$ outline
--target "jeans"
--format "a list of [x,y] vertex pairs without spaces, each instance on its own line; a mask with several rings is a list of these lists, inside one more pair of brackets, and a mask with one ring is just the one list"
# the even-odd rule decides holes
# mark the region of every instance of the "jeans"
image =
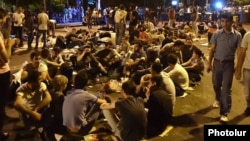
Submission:
[[23,44],[23,27],[21,26],[14,26],[14,30],[13,28],[14,32],[15,36],[16,34],[16,38],[20,39],[20,46],[24,45]]
[[122,24],[116,23],[115,26],[116,40],[116,45],[120,45],[122,36],[123,36],[125,31],[125,27],[124,24]]
[[230,112],[232,103],[231,96],[231,89],[233,80],[234,70],[234,63],[233,61],[221,62],[214,60],[213,67],[213,71],[212,78],[213,86],[216,96],[216,100],[219,101],[220,105],[220,115],[228,116],[226,115]]
[[34,37],[33,31],[28,31],[28,43],[27,43],[29,48],[30,48],[33,41]]
[[244,68],[243,71],[244,86],[244,92],[247,104],[247,107],[250,108],[250,69],[248,69]]

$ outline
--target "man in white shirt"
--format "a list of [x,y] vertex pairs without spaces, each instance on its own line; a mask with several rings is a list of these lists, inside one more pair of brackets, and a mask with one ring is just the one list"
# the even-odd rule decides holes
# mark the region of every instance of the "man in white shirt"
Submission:
[[177,96],[184,96],[185,92],[189,87],[189,77],[187,72],[178,62],[178,56],[170,53],[167,60],[169,65],[164,71],[168,73],[170,77],[173,81],[175,85],[176,93]]
[[120,5],[120,7],[116,12],[114,17],[115,25],[116,41],[116,45],[120,45],[122,36],[124,35],[126,28],[126,20],[127,12],[124,7],[124,5]]
[[242,40],[241,46],[238,52],[238,59],[235,72],[235,77],[237,80],[241,80],[241,78],[243,78],[244,90],[245,98],[246,102],[246,106],[247,106],[244,112],[244,113],[246,116],[250,116],[250,84],[250,60],[249,62],[250,54],[250,49],[249,51],[250,45],[250,32],[248,31],[244,36]]
[[39,13],[37,17],[38,19],[38,29],[36,39],[36,45],[35,47],[37,50],[38,46],[38,41],[41,35],[42,33],[43,35],[43,48],[47,47],[46,46],[46,42],[47,38],[46,36],[48,28],[49,18],[47,14],[45,9],[43,8],[40,9],[41,13]]
[[23,25],[25,21],[25,19],[24,21],[25,16],[23,12],[23,8],[22,7],[18,7],[17,11],[14,13],[13,14],[14,29],[12,30],[14,30],[14,34],[17,36],[15,37],[20,39],[20,42],[19,47],[22,47],[23,45]]

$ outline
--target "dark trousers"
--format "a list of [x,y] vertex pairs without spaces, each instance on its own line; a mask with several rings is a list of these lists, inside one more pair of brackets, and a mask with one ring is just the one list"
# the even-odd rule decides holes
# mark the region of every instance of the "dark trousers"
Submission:
[[43,35],[43,48],[47,47],[46,46],[47,36],[46,38],[47,32],[47,30],[39,30],[37,31],[36,40],[36,49],[38,46],[38,41],[41,35],[42,33]]
[[211,36],[212,38],[213,33],[209,32],[208,32],[207,36],[208,34],[208,42],[210,45]]
[[213,71],[212,78],[213,86],[216,96],[216,100],[219,101],[220,105],[220,115],[224,115],[226,116],[230,111],[232,103],[231,96],[231,91],[233,79],[234,71],[234,61],[219,62],[219,61],[214,60],[213,67]]
[[2,129],[3,125],[3,123],[5,115],[5,106],[7,99],[9,91],[10,83],[10,75],[11,75],[10,71],[2,74],[0,74],[0,129]]
[[88,29],[92,29],[92,20],[91,19],[87,19],[87,25]]
[[16,34],[16,38],[20,39],[20,46],[24,45],[23,44],[23,27],[18,26],[14,26],[14,30],[13,28],[14,32],[15,36]]
[[31,45],[33,41],[34,37],[33,31],[28,31],[28,41],[27,45],[28,43],[28,48],[31,48]]

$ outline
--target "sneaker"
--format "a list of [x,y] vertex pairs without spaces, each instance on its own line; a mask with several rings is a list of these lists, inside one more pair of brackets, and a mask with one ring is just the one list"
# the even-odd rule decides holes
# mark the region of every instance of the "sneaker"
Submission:
[[217,101],[215,101],[212,106],[214,108],[219,108],[219,102]]
[[245,117],[246,116],[250,116],[250,107],[247,107],[244,112]]
[[227,116],[222,115],[220,118],[220,121],[223,122],[228,122],[229,120]]

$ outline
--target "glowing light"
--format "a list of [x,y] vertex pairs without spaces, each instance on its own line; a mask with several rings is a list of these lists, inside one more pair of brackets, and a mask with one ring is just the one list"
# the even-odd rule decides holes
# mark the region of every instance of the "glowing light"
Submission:
[[215,4],[215,8],[220,9],[222,9],[223,5],[222,2],[216,2]]
[[172,3],[172,5],[177,5],[177,1],[175,0],[173,0]]

